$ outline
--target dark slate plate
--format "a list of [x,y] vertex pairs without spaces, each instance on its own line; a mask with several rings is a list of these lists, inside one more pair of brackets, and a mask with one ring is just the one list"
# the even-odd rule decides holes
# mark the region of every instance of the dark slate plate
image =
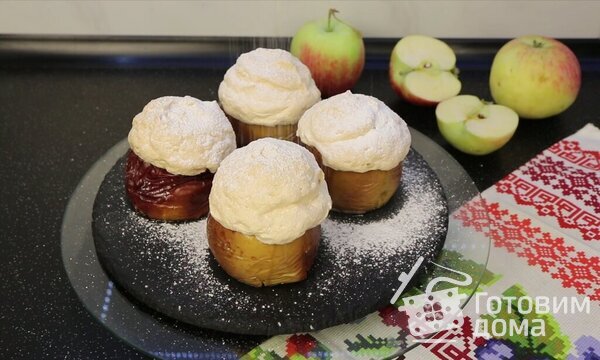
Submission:
[[206,240],[206,219],[193,222],[170,224],[147,219],[134,212],[125,195],[124,186],[124,158],[120,159],[106,176],[97,195],[93,212],[93,234],[99,260],[109,275],[126,293],[145,305],[178,320],[205,328],[240,334],[271,335],[316,330],[355,320],[367,315],[389,302],[399,284],[397,279],[401,272],[408,272],[419,256],[424,256],[426,265],[442,247],[447,231],[448,213],[445,195],[437,177],[420,155],[412,150],[405,161],[401,186],[391,201],[383,208],[364,215],[345,215],[332,213],[322,225],[322,240],[316,260],[307,280],[299,283],[263,288],[254,288],[231,279],[219,266],[210,253]]

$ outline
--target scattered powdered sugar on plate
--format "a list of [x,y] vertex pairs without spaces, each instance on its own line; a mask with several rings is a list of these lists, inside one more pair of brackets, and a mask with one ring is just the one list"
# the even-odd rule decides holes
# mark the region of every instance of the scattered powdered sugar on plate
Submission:
[[354,320],[368,314],[388,302],[398,285],[397,278],[401,272],[410,270],[418,256],[424,256],[427,261],[431,260],[443,244],[447,229],[447,207],[441,185],[424,160],[412,150],[405,161],[401,185],[397,193],[384,208],[362,215],[345,215],[332,212],[322,226],[322,239],[316,259],[307,280],[298,283],[264,288],[254,288],[238,282],[223,271],[209,252],[206,235],[206,219],[180,223],[167,223],[148,219],[133,211],[123,191],[123,159],[118,163],[105,178],[97,197],[94,212],[94,237],[99,258],[113,279],[128,292],[146,305],[172,317],[202,327],[236,333],[269,335],[314,330]]
[[330,217],[322,224],[323,235],[328,239],[329,246],[341,257],[349,257],[366,256],[377,258],[392,256],[400,251],[408,250],[412,247],[418,246],[417,241],[440,231],[445,231],[446,224],[443,217],[447,216],[446,204],[440,201],[439,192],[435,191],[436,184],[425,183],[421,178],[423,174],[417,171],[405,171],[402,178],[403,188],[398,191],[408,192],[402,204],[389,216],[380,218],[376,221],[360,221],[365,217],[353,215]]
[[206,224],[206,218],[199,221],[176,223],[170,223],[150,220],[133,211],[129,213],[128,220],[132,222],[134,227],[141,227],[146,229],[148,235],[140,238],[147,246],[161,244],[171,249],[178,256],[181,261],[174,262],[172,266],[175,270],[187,272],[189,276],[194,276],[205,273],[209,270],[207,258],[208,242],[205,234]]
[[[206,218],[196,221],[173,223],[152,220],[144,217],[137,212],[129,211],[127,221],[132,229],[141,228],[145,230],[137,239],[134,234],[133,238],[143,245],[146,251],[142,250],[140,256],[145,257],[153,257],[161,263],[161,267],[170,272],[174,279],[173,283],[166,285],[173,288],[173,292],[177,292],[177,287],[184,287],[187,291],[191,289],[198,293],[202,292],[203,296],[214,297],[225,296],[229,298],[238,297],[234,300],[242,305],[244,297],[231,292],[229,286],[214,276],[211,266],[208,242],[206,234]],[[181,311],[180,304],[178,310]]]

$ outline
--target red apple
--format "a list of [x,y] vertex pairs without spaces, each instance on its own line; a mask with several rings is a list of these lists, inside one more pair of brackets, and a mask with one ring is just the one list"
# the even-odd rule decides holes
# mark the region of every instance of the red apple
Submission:
[[492,97],[496,103],[510,107],[518,113],[521,117],[533,119],[541,119],[556,115],[564,111],[576,100],[581,84],[581,70],[577,58],[569,48],[557,40],[540,36],[525,36],[510,41],[499,50],[494,59],[489,80]]
[[300,59],[310,70],[313,78],[323,97],[327,97],[341,93],[352,88],[358,80],[363,70],[365,58],[364,45],[361,33],[347,24],[338,19],[334,14],[338,11],[330,8],[328,18],[309,22],[302,26],[294,36],[291,43],[291,53]]

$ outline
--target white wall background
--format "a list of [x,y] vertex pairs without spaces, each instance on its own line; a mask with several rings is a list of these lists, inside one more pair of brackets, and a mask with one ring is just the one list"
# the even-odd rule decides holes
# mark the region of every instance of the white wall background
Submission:
[[526,34],[538,34],[555,37],[570,38],[600,38],[600,1],[590,0],[552,1],[535,0],[457,1],[303,1],[265,0],[237,1],[12,1],[0,0],[0,34],[69,34],[92,35],[163,35],[186,36],[292,36],[305,21],[326,16],[328,8],[333,7],[339,9],[341,18],[363,32],[365,37],[388,37],[397,38],[410,33],[418,33],[447,38],[514,37]]

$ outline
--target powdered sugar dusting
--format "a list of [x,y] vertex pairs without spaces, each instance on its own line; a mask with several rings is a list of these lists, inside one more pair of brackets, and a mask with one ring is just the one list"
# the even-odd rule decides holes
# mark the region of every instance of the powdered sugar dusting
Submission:
[[293,241],[310,229],[320,224],[326,217],[332,205],[323,173],[312,154],[302,146],[288,141],[270,138],[262,138],[234,151],[222,163],[214,178],[209,200],[210,213],[221,225],[231,230],[254,236],[263,243],[272,244],[285,244]]
[[303,114],[298,124],[297,134],[302,142],[317,149],[322,156],[323,164],[336,170],[344,171],[365,172],[373,170],[389,170],[397,166],[407,155],[411,144],[411,136],[405,121],[384,103],[375,97],[361,94],[356,94],[346,91],[315,104]]
[[218,89],[219,101],[227,114],[245,123],[269,126],[295,124],[305,111],[320,100],[320,92],[311,76],[310,71],[304,64],[290,53],[280,49],[269,49],[259,48],[239,56],[235,65],[228,69]]
[[157,167],[165,169],[173,174],[188,175],[196,175],[208,170],[214,173],[223,159],[235,149],[235,134],[230,123],[216,101],[204,101],[188,96],[183,97],[167,96],[152,100],[144,107],[143,111],[134,117],[128,138],[131,148],[139,157]]
[[172,224],[147,219],[134,212],[124,195],[122,178],[123,160],[107,176],[99,192],[94,211],[94,231],[99,257],[115,281],[149,306],[177,319],[203,327],[230,332],[269,335],[314,330],[353,320],[367,314],[388,302],[398,285],[397,278],[400,272],[409,270],[417,257],[422,256],[429,262],[441,246],[447,230],[447,208],[441,187],[424,161],[412,151],[405,161],[401,187],[389,204],[379,210],[358,216],[331,213],[322,225],[322,238],[317,257],[307,280],[299,283],[263,288],[253,288],[237,281],[224,273],[210,253],[206,236],[206,220]]
[[[435,186],[430,185],[423,181],[419,172],[408,171],[403,174],[403,184],[407,184],[400,190],[410,193],[397,211],[391,216],[375,221],[362,221],[360,216],[349,217],[345,216],[330,217],[322,225],[323,233],[329,241],[329,246],[342,257],[358,257],[381,258],[395,255],[400,251],[405,251],[420,245],[416,243],[423,238],[440,231],[445,231],[446,224],[443,220],[446,204],[439,201],[439,193],[434,190]],[[437,229],[431,226],[437,224]]]
[[[208,242],[205,234],[206,224],[206,219],[194,222],[180,223],[170,223],[154,221],[143,217],[136,212],[130,212],[128,219],[133,226],[146,228],[149,235],[141,237],[138,240],[145,243],[149,249],[156,245],[161,245],[171,248],[178,256],[180,261],[173,262],[172,266],[174,271],[185,272],[186,276],[193,277],[200,276],[209,270],[207,256]],[[209,281],[210,277],[205,280]]]

